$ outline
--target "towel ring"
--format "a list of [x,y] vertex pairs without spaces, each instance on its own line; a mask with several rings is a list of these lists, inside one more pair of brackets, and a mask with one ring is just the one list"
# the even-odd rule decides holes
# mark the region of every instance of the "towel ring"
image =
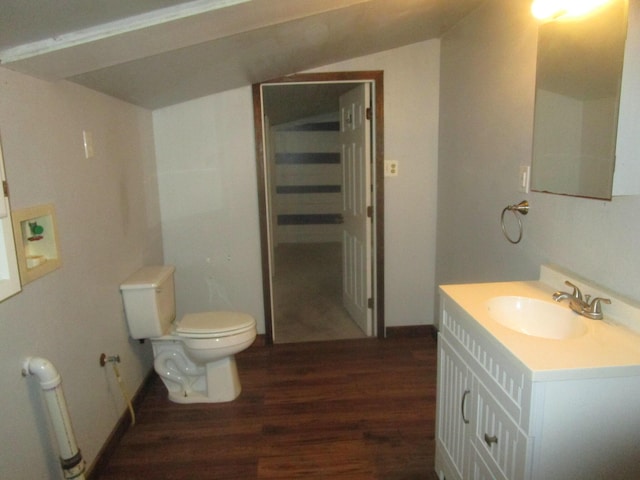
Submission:
[[[515,244],[519,243],[521,241],[523,234],[523,225],[521,220],[520,215],[526,215],[529,210],[529,204],[525,199],[516,205],[510,205],[504,208],[501,215],[501,225],[502,231],[505,237],[510,243]],[[512,239],[509,235],[506,230],[504,219],[505,213],[508,211],[513,212],[518,222],[519,234],[516,240]]]

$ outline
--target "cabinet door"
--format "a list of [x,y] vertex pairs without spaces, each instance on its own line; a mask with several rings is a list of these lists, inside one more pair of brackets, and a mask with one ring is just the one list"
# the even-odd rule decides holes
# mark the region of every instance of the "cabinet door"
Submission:
[[[471,381],[468,369],[465,363],[441,334],[439,340],[437,407],[436,442],[436,471],[444,470],[448,480],[450,477],[465,478],[466,474],[465,464],[468,458],[469,438],[472,419],[470,417],[473,411],[471,389]],[[456,472],[449,472],[452,468]]]

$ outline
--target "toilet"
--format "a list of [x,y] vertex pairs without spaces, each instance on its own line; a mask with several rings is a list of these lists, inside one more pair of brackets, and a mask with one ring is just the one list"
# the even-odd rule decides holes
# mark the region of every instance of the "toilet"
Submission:
[[250,346],[256,338],[256,323],[253,317],[245,313],[218,311],[186,314],[182,319],[175,321],[176,314],[173,266],[147,266],[139,270],[126,280],[120,287],[130,334],[133,339],[150,339],[154,356],[154,368],[167,388],[170,400],[179,403],[215,403],[232,401],[240,394],[241,388],[234,355]]

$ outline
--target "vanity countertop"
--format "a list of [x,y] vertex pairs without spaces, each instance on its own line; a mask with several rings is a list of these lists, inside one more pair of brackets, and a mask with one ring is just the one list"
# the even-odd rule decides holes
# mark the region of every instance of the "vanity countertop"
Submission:
[[447,285],[441,286],[440,290],[453,300],[474,319],[487,333],[498,341],[528,369],[533,381],[542,381],[599,378],[626,376],[640,376],[640,335],[624,326],[614,325],[605,312],[605,320],[592,320],[582,316],[587,329],[586,333],[578,337],[559,340],[531,336],[511,330],[490,318],[486,302],[496,296],[520,296],[538,299],[568,308],[567,302],[557,303],[552,301],[553,288],[539,281]]

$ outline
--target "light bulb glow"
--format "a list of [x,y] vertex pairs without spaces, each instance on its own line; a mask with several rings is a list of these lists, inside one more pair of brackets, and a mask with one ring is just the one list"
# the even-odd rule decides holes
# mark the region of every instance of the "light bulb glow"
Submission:
[[539,19],[544,20],[555,18],[571,18],[585,15],[609,2],[611,0],[534,0],[531,9],[533,16]]

